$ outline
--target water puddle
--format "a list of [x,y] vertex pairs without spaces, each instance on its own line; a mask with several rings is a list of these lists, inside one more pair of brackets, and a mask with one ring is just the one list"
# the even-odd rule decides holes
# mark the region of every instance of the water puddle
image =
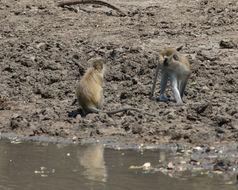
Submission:
[[[104,148],[108,146],[101,144],[83,144],[42,142],[32,142],[24,141],[15,137],[8,139],[1,139],[0,144],[0,189],[7,190],[41,190],[45,189],[56,190],[72,189],[71,190],[85,189],[95,190],[100,189],[117,190],[135,190],[158,189],[168,190],[172,189],[195,190],[207,189],[226,190],[238,189],[236,172],[229,172],[224,171],[216,172],[210,170],[209,165],[205,168],[201,168],[199,161],[195,159],[204,159],[201,157],[192,159],[195,164],[191,164],[191,157],[187,161],[185,155],[181,156],[178,150],[164,148],[158,149],[148,148],[132,148],[128,149],[120,148]],[[188,168],[192,166],[199,169]],[[238,168],[232,166],[234,171]]]

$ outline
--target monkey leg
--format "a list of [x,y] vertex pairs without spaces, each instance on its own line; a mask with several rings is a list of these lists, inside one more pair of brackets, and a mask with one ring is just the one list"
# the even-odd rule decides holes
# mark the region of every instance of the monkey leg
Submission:
[[179,88],[181,99],[182,99],[184,93],[185,87],[186,87],[189,76],[187,77],[183,80],[181,82],[180,88]]
[[172,72],[172,74],[170,74],[171,82],[171,86],[174,97],[177,104],[178,105],[179,105],[183,104],[183,101],[182,101],[178,87],[178,81],[176,75],[175,76]]

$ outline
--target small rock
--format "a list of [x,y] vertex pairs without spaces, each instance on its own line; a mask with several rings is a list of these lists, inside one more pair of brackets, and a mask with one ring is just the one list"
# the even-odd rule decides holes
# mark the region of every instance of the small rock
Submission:
[[[132,132],[133,134],[140,134],[142,132],[142,126],[139,125],[135,125],[132,127]],[[129,124],[128,124],[129,125]],[[128,127],[129,127],[129,126]]]
[[23,127],[27,126],[27,120],[21,116],[16,114],[14,114],[10,120],[10,125],[12,130],[13,128],[13,130],[19,128],[19,127]]
[[54,98],[55,96],[54,91],[52,89],[48,88],[38,88],[37,90],[36,88],[35,94],[40,94],[42,98],[49,99],[50,98]]
[[236,45],[233,41],[229,40],[221,40],[219,44],[221,48],[230,49],[238,48],[237,47],[237,43]]
[[45,45],[47,44],[42,42],[38,44],[37,43],[36,48],[41,49],[45,49],[47,45]]
[[230,170],[232,165],[229,160],[219,160],[213,167],[214,171],[220,172]]
[[127,99],[129,95],[127,92],[122,92],[120,95],[120,100],[125,99]]

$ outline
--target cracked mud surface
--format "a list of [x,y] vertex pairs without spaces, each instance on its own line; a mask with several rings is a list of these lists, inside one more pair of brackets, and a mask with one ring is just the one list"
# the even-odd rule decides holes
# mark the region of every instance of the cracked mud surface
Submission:
[[[234,144],[238,142],[238,10],[238,4],[236,0],[223,1],[219,0],[200,0],[196,1],[180,0],[143,1],[137,0],[128,1],[122,0],[112,1],[119,8],[128,16],[120,16],[117,12],[106,7],[91,5],[77,5],[66,8],[57,7],[57,2],[53,0],[37,1],[18,0],[14,1],[1,0],[0,5],[0,106],[0,133],[13,133],[28,136],[44,136],[64,138],[70,139],[75,136],[80,139],[90,138],[132,143],[145,143],[150,144],[173,143],[202,144]],[[192,74],[185,91],[184,106],[177,106],[172,102],[153,102],[148,98],[152,84],[152,80],[157,62],[158,52],[167,47],[175,47],[183,46],[181,53],[187,56],[191,64]],[[89,114],[84,118],[74,114],[79,106],[71,104],[75,98],[75,88],[78,81],[89,65],[89,60],[99,56],[103,57],[106,61],[106,70],[104,88],[105,104],[104,109],[109,110],[131,106],[146,110],[156,114],[156,118],[130,111],[113,115],[101,114]],[[159,78],[155,94],[159,94]],[[170,89],[167,96],[172,96]]]

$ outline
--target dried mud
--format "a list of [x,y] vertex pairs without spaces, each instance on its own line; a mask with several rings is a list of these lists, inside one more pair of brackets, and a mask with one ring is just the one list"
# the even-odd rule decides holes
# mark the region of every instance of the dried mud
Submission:
[[[37,1],[17,0],[13,1],[1,0],[0,5],[0,133],[13,133],[28,136],[45,136],[71,139],[75,136],[79,139],[105,139],[127,143],[162,144],[167,143],[208,144],[236,144],[238,140],[238,0],[200,0],[196,1],[182,0],[141,1],[137,0],[128,1],[122,0],[113,1],[112,3],[128,15],[122,16],[117,12],[106,7],[91,5],[77,5],[66,8],[57,7],[57,1],[51,0]],[[181,53],[187,56],[191,64],[192,74],[185,92],[184,106],[177,106],[173,103],[155,102],[148,99],[159,52],[166,47],[178,47],[183,46]],[[131,106],[155,113],[157,117],[153,117],[130,111],[113,115],[101,114],[88,114],[85,118],[75,114],[79,106],[71,104],[75,98],[75,88],[78,81],[88,67],[89,60],[99,56],[104,57],[107,67],[104,86],[105,104],[104,109],[109,110]],[[159,90],[159,80],[155,91],[158,96]],[[172,97],[171,90],[168,95]]]

